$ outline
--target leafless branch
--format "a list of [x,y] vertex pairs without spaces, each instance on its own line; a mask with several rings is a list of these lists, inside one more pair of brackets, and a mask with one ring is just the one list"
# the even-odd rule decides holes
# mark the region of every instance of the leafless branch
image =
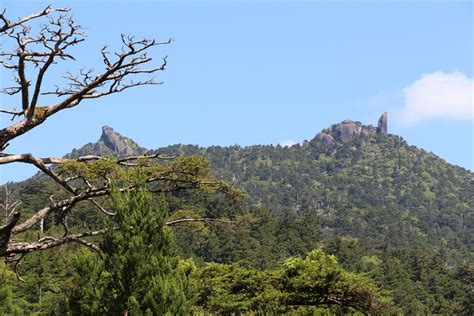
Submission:
[[76,189],[71,186],[65,181],[52,169],[46,166],[50,161],[54,161],[56,158],[48,158],[44,159],[36,158],[30,154],[12,155],[8,155],[0,154],[0,164],[5,164],[15,162],[21,162],[31,164],[35,166],[49,176],[55,181],[62,186],[71,193],[75,193]]
[[[35,157],[30,154],[4,154],[0,153],[0,164],[7,164],[15,162],[29,163],[32,164],[36,161],[40,162],[45,165],[54,164],[61,164],[73,161],[84,162],[92,161],[96,161],[101,159],[105,159],[104,157],[95,155],[90,155],[82,156],[78,158],[74,159],[61,158],[53,157],[47,157],[39,158]],[[158,153],[151,155],[128,156],[117,160],[117,164],[124,165],[127,161],[138,160],[148,160],[152,159],[167,160],[173,160],[177,157],[173,156],[164,156]]]
[[18,270],[21,262],[22,260],[26,255],[26,253],[23,253],[19,258],[15,260],[14,268],[15,274],[18,280],[22,282],[26,282],[25,281],[20,275]]
[[72,209],[78,202],[88,200],[95,197],[104,196],[109,194],[109,189],[105,188],[89,192],[84,192],[66,199],[64,199],[53,204],[43,208],[39,210],[32,216],[25,221],[11,229],[11,233],[16,234],[27,230],[32,227],[42,219],[55,210],[61,210],[62,212],[66,212]]
[[[4,88],[3,92],[9,94],[21,93],[22,111],[7,109],[0,110],[0,112],[23,118],[17,122],[0,130],[0,153],[4,150],[9,141],[29,131],[42,123],[57,112],[77,106],[85,99],[93,99],[121,92],[133,87],[162,84],[153,78],[131,78],[138,76],[151,75],[166,68],[167,58],[163,58],[161,65],[157,67],[144,67],[153,60],[147,55],[147,51],[156,46],[169,44],[171,40],[160,42],[154,40],[144,39],[138,40],[131,36],[122,35],[121,39],[123,46],[121,50],[112,54],[108,52],[106,45],[100,52],[104,65],[104,70],[96,74],[88,70],[82,70],[77,74],[67,73],[65,77],[68,82],[66,87],[58,87],[53,91],[42,91],[42,87],[45,76],[53,64],[61,60],[74,60],[74,56],[67,52],[69,48],[80,43],[84,40],[84,36],[79,25],[75,24],[71,17],[57,13],[67,13],[69,9],[53,9],[49,6],[45,10],[14,22],[10,22],[6,17],[4,12],[0,15],[0,19],[4,24],[0,29],[0,33],[15,42],[17,48],[10,51],[0,51],[0,65],[15,72],[15,79],[18,85],[13,87]],[[32,33],[33,28],[26,26],[24,22],[41,17],[48,18],[48,22],[42,25],[36,35]],[[53,94],[63,99],[57,103],[38,107],[40,95]],[[30,63],[39,69],[33,81],[27,78],[26,66]]]
[[104,234],[107,230],[96,230],[98,231],[87,232],[71,235],[66,236],[59,238],[54,237],[50,236],[42,238],[35,242],[30,243],[24,242],[16,242],[10,243],[8,248],[6,252],[7,255],[16,254],[23,254],[39,250],[44,250],[59,246],[69,242],[77,242],[89,247],[95,251],[100,251],[98,247],[95,245],[82,239],[82,238],[87,237],[96,236]]
[[8,188],[8,185],[5,185],[5,195],[4,202],[0,205],[3,209],[5,213],[4,221],[6,225],[11,215],[15,213],[17,209],[22,203],[23,202],[19,200],[15,200],[11,201],[11,192]]
[[0,113],[4,113],[9,114],[16,116],[23,115],[24,112],[23,111],[7,110],[0,109]]
[[18,222],[20,218],[20,213],[16,212],[13,216],[11,220],[5,225],[0,227],[0,256],[4,255],[5,254],[7,249],[8,249],[10,239],[12,232],[12,230]]
[[32,14],[23,18],[18,20],[19,21],[12,22],[10,21],[5,17],[6,9],[0,14],[0,19],[4,24],[4,25],[0,27],[0,33],[3,33],[7,31],[23,24],[29,21],[49,14],[52,12],[68,12],[71,10],[67,8],[60,8],[54,9],[50,7],[52,6],[47,6],[45,9],[40,12]]
[[90,199],[88,200],[92,202],[91,203],[95,205],[100,211],[109,216],[114,216],[117,214],[113,212],[111,212],[107,210],[96,202],[94,199]]
[[[20,92],[21,92],[21,86],[13,86],[15,87],[10,87],[2,88],[0,91],[1,93],[9,95],[14,95]],[[10,112],[5,110],[2,110],[2,112],[7,113],[14,114]],[[17,116],[19,113],[19,111],[14,113],[18,113]]]
[[[51,205],[38,210],[35,214],[25,221],[15,226],[11,229],[11,233],[16,234],[20,233],[29,229],[53,211],[58,209],[66,212],[70,210],[79,202],[89,200],[96,197],[105,196],[110,193],[110,188],[106,187],[101,187],[103,188],[81,193],[72,197],[62,200]],[[187,181],[183,180],[178,182],[173,190],[196,188],[206,185],[197,181]],[[159,179],[157,178],[149,179],[148,182],[169,181],[176,181],[173,179],[164,177]],[[159,192],[168,192],[168,188],[163,189],[155,189],[150,191]],[[122,188],[118,190],[123,192],[131,188]]]
[[[8,248],[6,251],[6,255],[23,254],[23,255],[33,251],[50,249],[70,242],[76,242],[88,247],[97,252],[100,253],[100,248],[92,243],[85,240],[82,238],[102,235],[107,232],[107,229],[100,230],[64,236],[59,238],[50,236],[44,237],[35,242],[30,243],[26,242],[16,242],[10,243]],[[176,226],[183,223],[202,222],[209,224],[214,223],[232,224],[234,222],[227,220],[223,220],[207,218],[181,218],[183,219],[174,220],[166,223],[165,226]]]

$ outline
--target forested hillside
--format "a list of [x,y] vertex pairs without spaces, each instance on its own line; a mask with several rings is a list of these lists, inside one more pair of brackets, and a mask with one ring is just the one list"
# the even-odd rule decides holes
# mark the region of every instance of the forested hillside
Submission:
[[[202,156],[209,159],[214,176],[231,182],[246,194],[242,203],[233,203],[221,196],[183,191],[167,195],[171,217],[183,214],[195,214],[208,218],[229,218],[235,222],[231,225],[192,224],[176,227],[173,231],[177,254],[184,258],[193,258],[198,267],[207,262],[235,264],[234,268],[216,266],[200,272],[211,282],[216,271],[252,276],[247,285],[264,298],[269,285],[253,278],[265,278],[263,270],[276,269],[289,257],[303,257],[316,247],[336,256],[341,266],[352,273],[362,273],[382,289],[400,311],[407,313],[472,314],[474,297],[472,292],[474,248],[474,173],[447,163],[435,155],[408,144],[400,136],[387,134],[386,125],[378,128],[347,120],[323,130],[310,140],[288,147],[269,145],[213,147],[204,148],[192,145],[175,145],[148,151],[105,126],[99,141],[74,150],[68,157],[91,155],[106,155],[161,154],[167,156]],[[25,181],[7,186],[21,202],[25,213],[46,202],[56,186],[41,175]],[[53,300],[56,288],[67,278],[63,272],[54,273],[52,267],[38,272],[49,274],[48,282],[30,281],[28,292],[41,305],[45,291]],[[72,226],[94,226],[103,220],[96,213],[84,211],[77,218],[72,213],[68,220]],[[201,301],[202,307],[219,312],[236,311],[221,304],[227,299],[214,294],[217,301]],[[33,254],[23,268],[26,274],[38,273],[34,260],[43,261],[40,254]],[[265,304],[265,300],[249,303],[245,300],[236,310],[245,311]],[[46,229],[55,229],[55,217],[50,217],[44,224]]]

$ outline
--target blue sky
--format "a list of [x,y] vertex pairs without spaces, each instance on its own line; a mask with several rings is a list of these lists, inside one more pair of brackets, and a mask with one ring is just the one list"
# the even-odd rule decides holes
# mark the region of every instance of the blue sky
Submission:
[[[202,145],[240,145],[290,143],[312,138],[322,129],[348,118],[375,125],[382,111],[389,111],[389,133],[401,135],[408,143],[433,152],[449,162],[473,170],[473,12],[472,2],[402,1],[362,2],[350,1],[257,1],[82,1],[52,2],[55,7],[69,6],[76,21],[86,29],[87,41],[73,49],[77,62],[55,66],[46,79],[49,85],[53,86],[64,71],[83,68],[101,70],[100,47],[106,43],[118,48],[121,33],[163,40],[174,39],[173,44],[151,51],[159,66],[161,56],[168,55],[168,69],[156,79],[164,81],[164,85],[138,88],[116,95],[83,103],[80,107],[60,113],[35,130],[11,142],[7,152],[14,153],[30,152],[39,156],[61,156],[84,144],[98,140],[103,125],[110,125],[117,131],[136,140],[142,147],[155,148],[177,143]],[[10,17],[19,17],[40,10],[52,1],[2,1]],[[36,171],[23,165],[0,167],[0,183],[26,178]],[[1,96],[0,104],[13,104],[20,101]],[[11,76],[2,68],[1,77],[4,86]],[[9,123],[9,117],[3,116],[0,121],[2,127]]]

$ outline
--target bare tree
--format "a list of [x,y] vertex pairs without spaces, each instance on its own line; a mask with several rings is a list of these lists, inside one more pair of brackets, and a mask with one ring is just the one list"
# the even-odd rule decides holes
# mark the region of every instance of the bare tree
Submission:
[[[136,167],[145,167],[146,182],[154,185],[154,191],[161,192],[189,189],[203,188],[230,192],[231,188],[226,183],[214,181],[206,161],[198,159],[191,160],[183,158],[164,157],[159,154],[127,157],[115,160],[96,156],[87,156],[76,159],[66,159],[51,157],[35,157],[28,153],[7,153],[6,149],[10,141],[42,124],[53,115],[61,111],[78,106],[84,100],[98,98],[123,91],[132,87],[161,84],[153,79],[143,77],[165,70],[167,59],[163,58],[159,66],[148,66],[153,59],[146,54],[152,47],[169,44],[171,40],[162,42],[146,39],[138,40],[131,36],[121,35],[122,50],[111,54],[106,47],[101,48],[99,56],[103,62],[103,71],[96,74],[89,70],[81,70],[78,74],[66,73],[64,77],[68,83],[64,86],[58,86],[50,91],[44,91],[43,84],[50,66],[61,61],[75,60],[69,52],[70,48],[85,40],[80,26],[73,21],[69,14],[69,9],[55,9],[49,6],[42,11],[12,22],[6,16],[5,10],[0,15],[0,20],[4,23],[0,28],[0,35],[4,40],[13,42],[13,49],[0,51],[0,65],[14,73],[15,85],[2,88],[1,93],[20,96],[20,107],[3,108],[0,104],[0,114],[11,115],[11,124],[0,129],[0,164],[23,163],[33,165],[61,186],[68,196],[58,201],[51,199],[50,205],[37,210],[35,214],[20,222],[20,213],[16,212],[4,226],[0,227],[0,256],[7,257],[50,248],[69,242],[77,242],[95,249],[97,248],[83,238],[102,234],[101,230],[69,235],[64,221],[65,233],[61,237],[47,236],[33,242],[16,241],[11,237],[33,228],[50,213],[60,211],[63,219],[79,203],[85,201],[98,210],[110,216],[114,216],[94,199],[110,194],[113,178]],[[43,95],[53,95],[59,97],[56,103],[40,105],[40,100]],[[213,219],[188,218],[170,222],[169,225],[176,225],[182,222],[199,221],[209,222]],[[35,78],[28,78],[27,66],[36,69]],[[30,22],[43,21],[38,28],[32,28]],[[94,167],[96,171],[98,165],[104,171],[93,174],[89,171]],[[120,187],[122,191],[132,189],[133,185]]]
[[12,216],[20,205],[22,204],[22,201],[18,200],[12,200],[11,196],[12,196],[11,192],[8,188],[8,186],[6,183],[5,188],[5,196],[4,201],[0,206],[4,211],[4,223],[7,224]]

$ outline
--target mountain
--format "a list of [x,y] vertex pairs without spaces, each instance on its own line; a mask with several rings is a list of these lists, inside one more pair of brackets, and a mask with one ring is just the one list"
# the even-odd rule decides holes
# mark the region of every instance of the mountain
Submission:
[[73,149],[71,153],[65,156],[68,158],[75,158],[86,155],[111,156],[119,156],[119,157],[143,154],[147,150],[141,147],[131,139],[120,134],[114,131],[112,127],[106,126],[102,126],[102,133],[99,139],[96,143],[89,143],[78,149]]
[[[214,226],[192,230],[187,227],[175,229],[175,240],[180,256],[193,258],[197,263],[210,262],[236,262],[261,269],[272,267],[285,258],[301,255],[314,248],[323,248],[329,253],[334,253],[346,269],[365,273],[390,292],[395,302],[406,314],[463,313],[466,305],[471,307],[474,299],[470,286],[474,270],[470,264],[474,259],[474,173],[446,162],[432,153],[408,144],[400,136],[388,134],[388,118],[385,112],[380,118],[376,127],[349,119],[322,130],[311,139],[289,147],[266,145],[223,147],[219,146],[203,147],[179,144],[151,150],[144,149],[130,139],[105,126],[98,141],[73,150],[67,157],[76,157],[93,154],[98,155],[117,156],[159,153],[166,155],[191,156],[200,155],[209,159],[216,177],[226,179],[247,193],[246,205],[235,205],[219,198],[191,192],[181,192],[167,196],[171,213],[192,212],[208,217],[236,217],[242,224],[237,227]],[[11,186],[22,201],[24,210],[33,210],[39,203],[48,203],[48,192],[54,189],[45,184],[45,177],[34,177],[29,180]],[[71,216],[69,225],[86,225],[98,220],[91,212],[77,212],[77,217]]]
[[288,147],[261,145],[245,147],[234,146],[228,147],[213,146],[208,148],[186,145],[176,145],[158,149],[162,153],[172,155],[203,155],[211,161],[215,173],[231,181],[248,193],[250,204],[263,206],[275,214],[282,214],[285,210],[298,215],[309,213],[319,214],[327,235],[354,237],[373,244],[388,243],[394,246],[417,245],[435,248],[442,244],[448,249],[463,253],[458,260],[473,259],[474,235],[474,174],[460,167],[449,164],[432,153],[409,145],[400,136],[387,134],[387,118],[385,113],[377,128],[349,120],[341,122],[321,131],[311,140]]
[[278,216],[288,212],[296,216],[315,214],[320,220],[326,236],[345,236],[362,240],[370,244],[388,243],[394,247],[416,245],[433,249],[443,245],[461,262],[466,259],[474,260],[474,174],[460,167],[449,164],[432,153],[407,144],[402,137],[387,133],[387,114],[383,113],[376,127],[349,120],[345,120],[319,132],[311,140],[288,147],[266,145],[221,147],[215,146],[204,148],[198,146],[181,144],[150,150],[141,147],[131,139],[121,135],[108,126],[104,126],[99,140],[74,150],[66,156],[72,158],[87,155],[120,156],[159,152],[166,155],[188,156],[199,155],[208,158],[217,177],[231,181],[248,194],[248,205],[263,207]]

